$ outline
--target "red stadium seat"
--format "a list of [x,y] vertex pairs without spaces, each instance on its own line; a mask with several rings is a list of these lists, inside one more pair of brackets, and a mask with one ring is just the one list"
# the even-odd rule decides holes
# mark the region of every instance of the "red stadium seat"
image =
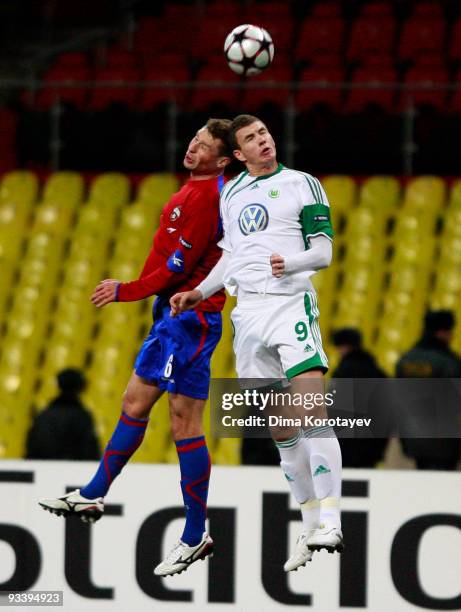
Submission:
[[151,110],[160,104],[174,100],[178,105],[183,105],[189,92],[184,88],[177,88],[173,85],[188,82],[190,78],[189,69],[184,65],[179,65],[175,66],[163,64],[159,63],[154,63],[146,69],[144,76],[144,81],[162,81],[171,83],[171,86],[163,87],[146,87],[141,91],[140,106],[142,110]]
[[243,99],[241,106],[250,111],[254,111],[266,103],[272,103],[277,105],[281,108],[285,107],[289,101],[290,91],[288,88],[276,88],[281,83],[286,83],[292,80],[291,70],[287,70],[287,67],[278,67],[274,66],[269,70],[262,73],[250,81],[245,80],[243,85],[250,84],[263,84],[268,86],[268,88],[246,88],[244,92]]
[[333,0],[334,1],[326,1],[317,2],[313,7],[311,13],[312,17],[329,18],[341,18],[341,3]]
[[[448,84],[448,72],[436,54],[423,56],[423,60],[408,70],[404,79],[404,83],[408,85],[427,85],[429,89],[415,89],[410,91],[410,96],[416,106],[430,106],[439,111],[444,112],[446,105],[447,93],[446,89],[441,88],[437,88],[437,86]],[[399,109],[404,110],[408,105],[409,93],[401,92],[399,103]]]
[[418,18],[430,20],[434,19],[439,20],[443,19],[443,13],[441,3],[432,1],[426,2],[419,2],[419,1],[414,4],[414,9],[412,13],[412,18]]
[[292,42],[293,23],[291,18],[284,20],[281,19],[277,20],[273,20],[269,18],[258,20],[258,25],[266,29],[270,34],[275,46],[276,53],[285,53],[292,49],[293,40]]
[[106,59],[106,65],[109,67],[125,67],[132,68],[137,66],[137,55],[131,52],[121,48],[117,46],[115,46],[107,50]]
[[393,47],[396,27],[395,22],[392,18],[381,18],[379,19],[368,17],[357,19],[352,25],[350,38],[347,53],[348,61],[361,60],[371,53],[391,53]]
[[199,26],[198,31],[193,37],[193,44],[191,45],[190,54],[195,58],[205,61],[213,54],[219,55],[223,53],[224,42],[227,36],[236,25],[233,18],[227,19],[219,17],[203,19]]
[[291,21],[290,3],[288,2],[272,0],[273,1],[266,1],[256,5],[254,4],[250,5],[246,11],[245,20],[256,25],[263,25],[264,22],[269,20],[286,22]]
[[445,37],[446,25],[444,20],[440,19],[425,19],[409,19],[404,24],[401,35],[398,54],[401,60],[416,61],[419,55],[425,52],[437,52],[441,54],[445,45]]
[[220,16],[218,17],[230,18],[234,19],[236,24],[241,22],[237,21],[241,13],[241,9],[236,3],[229,0],[216,0],[208,4],[207,3],[206,12],[207,16],[214,17]]
[[192,105],[194,109],[204,110],[214,103],[220,103],[225,104],[234,109],[237,103],[239,92],[237,88],[229,87],[211,87],[202,88],[200,83],[208,81],[218,81],[223,84],[230,84],[239,85],[241,82],[241,77],[231,71],[225,71],[223,67],[211,66],[205,66],[200,72],[196,80],[195,90],[192,99]]
[[[316,105],[325,105],[336,111],[340,111],[342,100],[342,87],[339,86],[334,88],[304,89],[299,89],[295,98],[297,108],[302,111],[308,110]],[[321,66],[313,66],[302,71],[299,81],[301,83],[317,82],[327,85],[337,85],[343,83],[345,79],[344,69],[340,67],[332,67],[328,69]]]
[[365,2],[363,5],[360,13],[361,17],[375,18],[393,18],[393,10],[392,5],[388,2],[376,1],[378,2]]
[[[133,67],[108,67],[98,69],[95,73],[95,88],[92,93],[90,104],[91,110],[102,110],[112,103],[122,103],[129,107],[135,107],[139,94],[139,87],[123,87],[123,84],[137,84],[140,80],[140,73],[138,69]],[[98,88],[98,82],[111,81],[120,83],[120,87],[105,87],[101,85]]]
[[134,37],[134,49],[141,53],[153,53],[159,49],[159,44],[158,35],[161,30],[159,18],[149,17],[145,17],[139,22],[137,30]]
[[304,21],[302,25],[297,46],[295,52],[295,58],[298,60],[310,60],[314,54],[320,51],[334,52],[339,54],[342,48],[344,33],[344,22],[338,17],[330,18],[310,18]]
[[449,59],[457,62],[461,62],[461,16],[455,22],[452,29],[451,38],[449,49]]
[[[197,40],[197,31],[203,21],[199,17],[197,11],[188,11],[179,18],[170,15],[160,18],[145,18],[140,22],[134,38],[134,50],[140,54],[153,55],[157,53],[172,52],[179,52],[190,53]],[[170,13],[176,5],[167,4],[167,13]],[[184,9],[188,8],[183,5],[178,5]]]
[[[389,113],[393,112],[395,93],[394,89],[385,89],[378,88],[374,89],[351,89],[348,93],[346,103],[346,111],[350,113],[357,113],[363,111],[367,106],[372,105],[378,106]],[[396,71],[390,64],[390,58],[386,55],[381,65],[377,62],[374,66],[370,63],[355,70],[350,81],[353,85],[358,85],[366,83],[371,84],[394,84],[398,79]]]
[[47,110],[54,105],[58,99],[62,102],[73,104],[77,108],[82,109],[85,105],[87,97],[87,86],[78,84],[70,88],[68,87],[59,87],[55,88],[47,87],[46,84],[52,82],[60,82],[64,83],[70,81],[83,82],[91,80],[88,68],[84,66],[75,66],[75,67],[59,65],[50,69],[43,78],[44,88],[38,92],[36,100],[36,105],[39,110]]
[[176,21],[178,24],[182,22],[190,23],[198,17],[203,18],[203,17],[194,5],[188,5],[183,3],[171,2],[165,2],[165,18],[172,22]]

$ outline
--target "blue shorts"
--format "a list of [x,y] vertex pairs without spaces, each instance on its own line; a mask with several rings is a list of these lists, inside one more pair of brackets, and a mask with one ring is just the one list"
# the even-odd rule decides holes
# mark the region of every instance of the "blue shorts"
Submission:
[[194,311],[187,311],[173,318],[170,315],[170,306],[168,300],[161,298],[156,298],[153,308],[154,323],[138,354],[135,364],[135,371],[138,376],[156,384],[160,389],[173,393],[179,393],[193,398],[204,399],[208,397],[210,378],[210,362],[212,354],[221,337],[222,329],[221,313]]

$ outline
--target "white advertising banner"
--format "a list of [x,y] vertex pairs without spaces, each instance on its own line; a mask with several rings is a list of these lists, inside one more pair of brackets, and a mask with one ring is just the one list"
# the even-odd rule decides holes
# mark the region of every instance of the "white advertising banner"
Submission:
[[230,609],[244,612],[298,609],[331,612],[338,610],[384,612],[403,612],[421,610],[461,610],[461,473],[345,470],[342,510],[345,549],[343,554],[314,553],[313,561],[295,573],[285,574],[282,566],[301,528],[299,511],[278,468],[214,467],[209,499],[209,530],[215,542],[214,558],[194,564],[185,574],[161,579],[153,575],[153,568],[181,535],[183,513],[177,466],[129,464],[113,485],[107,501],[105,516],[92,527],[76,519],[66,520],[43,511],[37,504],[37,499],[62,495],[67,489],[83,485],[94,472],[95,463],[28,461],[4,461],[0,463],[0,591],[63,591],[64,612],[119,611],[210,611]]

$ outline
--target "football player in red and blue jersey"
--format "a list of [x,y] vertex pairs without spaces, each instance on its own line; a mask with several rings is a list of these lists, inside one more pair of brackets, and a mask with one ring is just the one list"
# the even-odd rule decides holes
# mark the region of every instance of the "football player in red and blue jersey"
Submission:
[[78,514],[85,521],[98,521],[104,510],[104,499],[112,482],[142,442],[152,407],[164,393],[168,391],[171,427],[178,454],[181,473],[181,486],[186,512],[186,522],[182,536],[169,555],[155,569],[156,575],[168,575],[182,572],[193,562],[210,554],[214,544],[205,530],[210,461],[202,424],[202,418],[209,387],[211,356],[221,336],[221,313],[225,300],[224,290],[201,302],[199,307],[174,318],[170,316],[169,298],[176,293],[192,289],[205,278],[220,258],[221,251],[217,244],[221,237],[221,226],[219,214],[219,194],[224,183],[224,170],[231,160],[227,137],[231,122],[224,119],[210,119],[190,141],[183,163],[191,177],[163,209],[159,228],[139,279],[125,283],[112,279],[103,280],[96,288],[91,299],[95,306],[100,308],[110,303],[140,300],[153,295],[157,296],[153,306],[154,323],[138,354],[133,372],[123,399],[122,412],[97,471],[91,481],[85,486],[59,498],[41,500],[39,505],[53,513],[66,516]]

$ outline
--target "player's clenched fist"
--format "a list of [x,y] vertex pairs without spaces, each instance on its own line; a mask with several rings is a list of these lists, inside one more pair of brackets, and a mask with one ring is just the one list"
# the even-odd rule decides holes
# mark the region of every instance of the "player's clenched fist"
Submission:
[[193,309],[196,306],[202,301],[203,297],[202,293],[198,290],[195,289],[190,291],[177,293],[170,298],[170,302],[171,310],[170,314],[173,317],[187,310]]
[[275,253],[270,256],[270,261],[272,268],[272,273],[274,277],[280,278],[284,274],[285,270],[285,263],[284,258],[280,255]]
[[117,288],[120,282],[115,279],[105,279],[98,284],[93,293],[91,297],[91,301],[96,307],[100,308],[104,306],[109,303],[116,301],[117,295]]

